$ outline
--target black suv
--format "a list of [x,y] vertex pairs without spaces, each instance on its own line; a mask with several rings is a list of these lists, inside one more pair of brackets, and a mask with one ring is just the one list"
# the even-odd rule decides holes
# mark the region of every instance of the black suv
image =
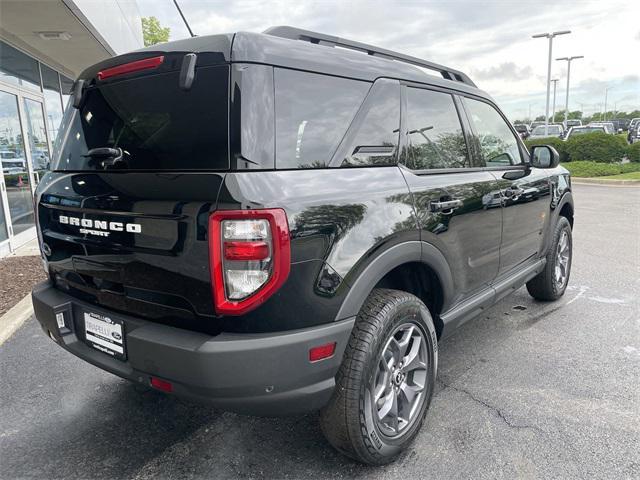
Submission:
[[289,27],[276,27],[264,32],[208,36],[167,43],[109,59],[85,70],[78,79],[56,145],[52,168],[36,190],[39,238],[49,280],[33,289],[34,312],[44,331],[65,350],[116,375],[159,390],[206,401],[222,409],[261,415],[291,414],[320,409],[322,429],[331,444],[359,461],[378,465],[390,461],[417,435],[432,397],[438,361],[438,343],[459,326],[524,284],[536,299],[555,300],[565,292],[571,267],[573,206],[569,176],[552,147],[539,146],[529,153],[497,105],[461,71],[364,44]]

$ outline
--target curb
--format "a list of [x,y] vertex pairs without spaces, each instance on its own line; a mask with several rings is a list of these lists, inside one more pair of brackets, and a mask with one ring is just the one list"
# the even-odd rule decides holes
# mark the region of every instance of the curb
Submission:
[[31,293],[29,293],[1,317],[0,318],[0,345],[10,338],[27,319],[33,315],[33,308],[31,300]]
[[640,180],[621,180],[592,178],[588,178],[572,177],[572,184],[611,185],[624,185],[631,186],[636,185],[640,186]]

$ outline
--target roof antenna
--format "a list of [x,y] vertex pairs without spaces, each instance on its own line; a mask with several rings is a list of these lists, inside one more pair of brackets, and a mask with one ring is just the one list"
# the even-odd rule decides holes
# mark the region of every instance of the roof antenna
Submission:
[[173,2],[181,17],[183,21],[186,26],[189,33],[191,37],[195,37],[194,33],[192,32],[191,28],[178,4],[177,0],[173,0]]

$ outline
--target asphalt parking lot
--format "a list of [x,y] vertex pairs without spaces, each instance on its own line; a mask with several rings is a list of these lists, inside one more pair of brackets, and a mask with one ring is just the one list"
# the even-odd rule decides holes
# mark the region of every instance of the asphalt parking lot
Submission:
[[1,478],[312,478],[640,478],[640,204],[640,187],[576,185],[575,254],[569,289],[562,300],[549,304],[534,302],[523,288],[440,344],[439,383],[423,430],[409,451],[394,464],[380,468],[363,467],[334,452],[321,435],[314,415],[289,418],[250,418],[222,412],[137,387],[77,359],[54,345],[31,318],[0,349],[0,474]]

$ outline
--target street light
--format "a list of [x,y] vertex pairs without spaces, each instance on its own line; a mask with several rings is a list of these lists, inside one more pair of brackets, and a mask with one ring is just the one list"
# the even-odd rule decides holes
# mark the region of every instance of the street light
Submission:
[[544,33],[533,35],[532,38],[548,38],[549,42],[548,64],[547,81],[546,101],[545,114],[545,135],[548,135],[548,126],[549,108],[550,92],[551,74],[552,52],[552,48],[553,38],[556,36],[572,33],[570,30],[566,30],[562,31],[558,31],[550,33]]
[[605,123],[607,119],[607,101],[608,91],[614,87],[605,87],[604,111],[604,119]]
[[560,79],[554,79],[550,81],[553,82],[554,86],[553,87],[553,99],[552,118],[552,123],[556,122],[555,121],[556,101],[556,93],[557,83]]
[[569,97],[570,77],[570,73],[571,61],[577,59],[581,59],[585,56],[573,56],[571,57],[566,57],[556,58],[556,61],[567,61],[567,83],[566,90],[565,113],[565,126],[568,119],[569,107]]

